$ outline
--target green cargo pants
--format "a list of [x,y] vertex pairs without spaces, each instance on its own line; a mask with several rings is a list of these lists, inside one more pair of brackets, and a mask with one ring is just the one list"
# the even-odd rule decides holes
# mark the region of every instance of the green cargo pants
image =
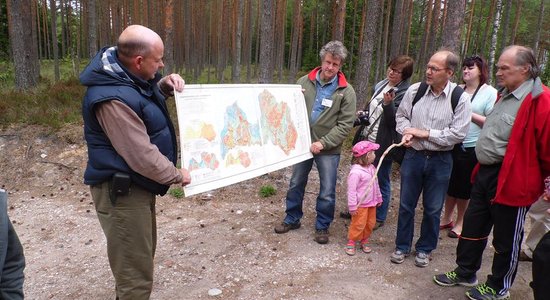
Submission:
[[117,196],[114,206],[109,196],[109,181],[90,187],[98,218],[107,240],[107,252],[111,269],[115,278],[117,299],[122,300],[130,299],[134,300],[143,299],[149,299],[152,290],[154,266],[153,262],[157,239],[155,209],[155,195],[136,185],[132,185],[129,194],[125,196]]

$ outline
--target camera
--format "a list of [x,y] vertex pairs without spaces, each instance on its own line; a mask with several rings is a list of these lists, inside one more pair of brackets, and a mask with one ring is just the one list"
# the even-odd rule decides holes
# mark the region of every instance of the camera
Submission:
[[362,110],[364,111],[359,111],[357,115],[359,115],[358,116],[354,122],[354,126],[363,125],[368,126],[366,125],[370,125],[369,118],[369,112],[366,110]]

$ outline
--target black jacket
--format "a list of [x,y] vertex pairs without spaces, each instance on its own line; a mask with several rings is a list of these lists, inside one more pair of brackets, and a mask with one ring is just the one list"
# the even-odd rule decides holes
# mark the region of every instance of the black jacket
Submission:
[[[398,107],[406,91],[410,85],[410,83],[407,79],[399,83],[394,89],[395,93],[395,97],[389,105],[382,105],[383,111],[382,115],[380,119],[377,134],[375,141],[381,147],[375,152],[376,158],[374,164],[377,165],[379,160],[383,153],[391,144],[401,142],[401,135],[396,132],[396,124],[395,115]],[[402,159],[402,149],[398,149],[394,148],[385,158],[385,160],[391,159],[400,163]],[[371,99],[378,95],[388,83],[388,79],[384,79],[376,84]],[[358,142],[367,138],[367,137],[361,135],[366,125],[361,125],[357,130],[354,137],[353,144]],[[365,110],[369,109],[370,101],[365,104]]]

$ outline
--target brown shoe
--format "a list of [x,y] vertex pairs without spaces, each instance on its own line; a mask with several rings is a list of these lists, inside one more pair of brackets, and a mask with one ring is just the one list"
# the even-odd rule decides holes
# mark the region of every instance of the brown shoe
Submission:
[[526,254],[524,250],[521,250],[518,258],[519,261],[526,261],[531,262],[533,261],[532,257],[530,257]]
[[381,227],[384,226],[384,222],[382,222],[376,221],[375,226],[374,225],[373,230],[376,230]]
[[275,226],[274,230],[277,234],[281,234],[289,232],[288,231],[297,229],[301,227],[301,223],[300,222],[293,224],[289,224],[282,222],[284,223],[278,224],[280,225]]
[[326,230],[316,230],[314,239],[317,243],[322,244],[327,244],[329,240],[329,234],[328,230],[324,229]]

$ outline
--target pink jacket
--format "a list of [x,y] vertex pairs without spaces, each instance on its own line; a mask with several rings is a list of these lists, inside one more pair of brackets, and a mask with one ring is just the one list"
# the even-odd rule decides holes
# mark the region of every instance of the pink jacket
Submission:
[[368,194],[361,204],[359,203],[363,198],[371,181],[375,174],[376,169],[372,164],[366,167],[364,167],[358,164],[353,164],[350,170],[347,181],[348,187],[347,191],[348,197],[348,208],[350,212],[356,211],[358,207],[374,207],[382,202],[382,197],[377,180],[374,180],[373,185],[369,190]]

